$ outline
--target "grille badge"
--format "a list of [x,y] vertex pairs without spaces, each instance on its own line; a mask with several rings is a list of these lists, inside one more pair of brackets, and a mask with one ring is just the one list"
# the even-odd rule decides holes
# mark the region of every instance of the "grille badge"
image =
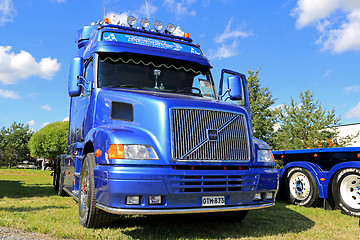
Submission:
[[209,141],[218,141],[218,130],[214,129],[207,129],[207,133]]

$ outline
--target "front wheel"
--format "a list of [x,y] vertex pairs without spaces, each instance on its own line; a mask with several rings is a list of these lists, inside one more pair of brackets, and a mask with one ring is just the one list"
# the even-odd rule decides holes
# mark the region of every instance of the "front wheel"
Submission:
[[112,220],[112,214],[106,212],[96,207],[96,201],[95,186],[94,177],[95,157],[93,153],[86,154],[86,156],[82,164],[80,176],[79,195],[78,207],[79,213],[79,220],[80,224],[88,228],[96,228],[108,225]]
[[333,180],[332,189],[332,195],[333,195],[336,207],[340,209],[343,214],[360,217],[360,169],[354,168],[348,168],[342,170],[336,174]]
[[316,182],[315,180],[309,171],[303,168],[292,168],[287,175],[287,180],[286,189],[291,203],[294,204],[309,207],[318,203],[319,199],[319,194]]

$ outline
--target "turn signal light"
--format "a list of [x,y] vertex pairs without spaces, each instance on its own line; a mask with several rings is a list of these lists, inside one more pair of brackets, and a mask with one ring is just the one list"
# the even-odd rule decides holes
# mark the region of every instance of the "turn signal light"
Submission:
[[108,152],[108,158],[111,159],[124,159],[124,146],[121,144],[114,144],[110,145]]

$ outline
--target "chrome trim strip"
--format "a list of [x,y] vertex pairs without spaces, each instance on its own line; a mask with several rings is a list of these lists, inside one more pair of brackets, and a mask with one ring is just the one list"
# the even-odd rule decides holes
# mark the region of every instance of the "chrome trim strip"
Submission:
[[266,208],[271,207],[275,205],[275,201],[273,202],[264,204],[252,205],[241,206],[219,207],[209,207],[195,208],[173,209],[126,209],[109,207],[99,203],[96,204],[96,207],[110,213],[115,214],[132,214],[151,215],[174,214],[178,214],[199,213],[222,212],[232,211],[251,210]]

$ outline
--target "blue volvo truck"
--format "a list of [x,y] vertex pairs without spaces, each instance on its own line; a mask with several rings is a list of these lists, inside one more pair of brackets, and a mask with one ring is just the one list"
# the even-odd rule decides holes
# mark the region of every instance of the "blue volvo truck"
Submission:
[[343,214],[360,217],[360,147],[342,147],[340,148],[327,148],[273,151],[274,158],[281,161],[284,166],[280,171],[280,191],[282,195],[290,199],[290,203],[306,206],[318,206],[322,204],[325,209],[340,209]]
[[97,227],[107,225],[115,214],[176,214],[221,212],[238,220],[243,219],[249,210],[271,207],[275,202],[279,178],[269,146],[265,143],[252,137],[251,115],[245,75],[229,70],[222,70],[218,94],[211,73],[211,65],[200,49],[199,45],[193,44],[187,33],[180,37],[173,24],[168,24],[163,31],[161,22],[155,22],[153,30],[146,19],[141,20],[140,26],[136,26],[136,19],[129,16],[127,24],[105,20],[80,28],[75,39],[79,50],[72,62],[69,79],[70,111],[68,149],[69,154],[59,157],[55,165],[54,184],[59,195],[68,194],[78,201],[79,222],[86,227]]

